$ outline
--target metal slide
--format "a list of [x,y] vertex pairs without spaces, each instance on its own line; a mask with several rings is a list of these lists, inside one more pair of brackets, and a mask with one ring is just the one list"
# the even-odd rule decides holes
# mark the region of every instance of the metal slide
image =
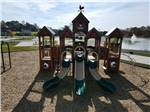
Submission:
[[75,60],[75,75],[74,73],[75,81],[75,93],[78,95],[83,95],[85,92],[85,66],[84,59],[82,60]]
[[44,91],[48,91],[48,90],[56,87],[69,72],[70,70],[70,60],[66,59],[64,59],[62,63],[62,65],[60,71],[61,72],[56,73],[54,78],[51,79],[46,81],[43,85],[43,87]]

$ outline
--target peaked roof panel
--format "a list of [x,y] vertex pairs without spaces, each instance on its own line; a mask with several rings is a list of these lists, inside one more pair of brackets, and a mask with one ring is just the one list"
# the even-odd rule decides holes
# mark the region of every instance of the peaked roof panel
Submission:
[[84,16],[82,12],[80,12],[75,18],[72,22],[73,23],[79,20],[83,19],[87,22],[89,23],[89,20]]
[[62,36],[70,36],[71,39],[73,35],[73,34],[71,30],[70,31],[69,27],[65,27],[62,32],[61,35]]
[[46,35],[44,36],[48,35],[46,36],[51,35],[55,35],[55,33],[52,29],[52,28],[44,26],[41,30],[40,28],[40,32],[39,30],[38,35]]
[[112,29],[104,35],[107,37],[122,37],[123,35],[120,29],[115,27],[115,28]]
[[97,37],[101,36],[97,29],[94,27],[88,32],[87,37]]

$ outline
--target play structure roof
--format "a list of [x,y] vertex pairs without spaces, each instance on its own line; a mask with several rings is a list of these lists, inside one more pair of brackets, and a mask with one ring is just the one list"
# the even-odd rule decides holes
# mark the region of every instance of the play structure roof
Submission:
[[101,32],[98,32],[96,28],[93,27],[88,33],[87,36],[89,38],[97,38],[101,36],[100,33]]
[[81,11],[72,22],[72,23],[83,20],[83,21],[87,21],[85,22],[89,23],[89,21],[82,13]]
[[106,38],[117,37],[118,37],[118,38],[123,36],[122,31],[121,33],[120,29],[115,27],[116,28],[111,29],[110,31],[105,34]]
[[73,35],[73,34],[71,30],[70,31],[69,27],[66,26],[63,30],[61,34],[61,36],[64,35],[64,36],[68,36],[69,38],[69,35],[71,39]]
[[38,35],[48,36],[51,35],[49,36],[55,35],[55,33],[52,28],[44,26],[41,30],[40,28],[40,32],[39,30]]

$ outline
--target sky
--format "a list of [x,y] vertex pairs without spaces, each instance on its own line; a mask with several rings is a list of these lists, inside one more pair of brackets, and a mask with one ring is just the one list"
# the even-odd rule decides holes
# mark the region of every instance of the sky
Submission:
[[114,27],[118,27],[122,29],[124,29],[130,27],[135,27],[146,26],[150,25],[150,1],[148,0],[25,0],[1,0],[0,13],[1,11],[1,17],[0,19],[5,21],[16,20],[22,22],[23,20],[30,23],[36,23],[39,27],[47,26],[58,29],[64,27],[64,25],[68,25],[71,26],[72,20],[78,15],[79,11],[79,6],[80,4],[84,6],[85,8],[83,13],[87,18],[90,21],[89,26],[90,30],[93,26],[99,30],[109,30],[113,28]]

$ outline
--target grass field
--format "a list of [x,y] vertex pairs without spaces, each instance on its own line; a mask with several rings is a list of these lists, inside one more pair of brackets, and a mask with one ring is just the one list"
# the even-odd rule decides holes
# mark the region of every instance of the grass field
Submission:
[[[19,46],[21,47],[15,46],[10,46],[10,52],[16,52],[25,51],[29,51],[38,50],[38,47],[36,46]],[[4,47],[3,51],[4,49],[4,52],[7,52],[7,47]]]
[[16,36],[16,39],[14,40],[21,40],[19,41],[26,40],[32,40],[32,39],[36,37],[34,36]]
[[[17,46],[15,45],[19,42],[9,42],[10,52],[14,52],[27,51],[31,51],[39,49],[38,48],[38,46]],[[3,47],[3,52],[7,52],[7,48],[8,49],[6,45],[6,43]]]
[[124,53],[128,53],[132,52],[134,54],[132,55],[137,55],[146,56],[150,57],[150,51],[146,51],[138,50],[127,50],[123,49],[122,52]]

